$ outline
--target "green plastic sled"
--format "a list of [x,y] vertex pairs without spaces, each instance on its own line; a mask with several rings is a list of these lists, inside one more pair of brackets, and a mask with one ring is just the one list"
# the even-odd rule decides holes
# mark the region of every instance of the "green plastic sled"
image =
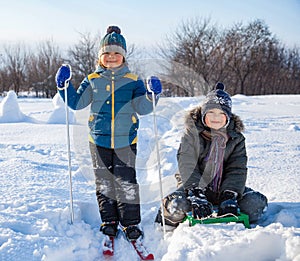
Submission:
[[223,223],[231,223],[229,222],[243,223],[245,227],[246,228],[250,228],[249,218],[247,214],[241,213],[240,212],[238,216],[231,216],[219,217],[217,216],[208,218],[198,219],[193,218],[189,213],[183,221],[184,223],[187,219],[189,223],[189,226],[193,226],[196,224],[204,224]]

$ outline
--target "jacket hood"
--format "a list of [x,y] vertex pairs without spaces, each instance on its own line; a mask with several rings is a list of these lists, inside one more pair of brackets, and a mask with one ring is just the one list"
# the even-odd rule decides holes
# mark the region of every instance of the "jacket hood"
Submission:
[[[185,118],[185,127],[188,129],[192,129],[196,127],[199,132],[203,132],[205,130],[209,130],[209,128],[205,127],[201,120],[202,116],[202,108],[203,107],[199,106],[189,111]],[[226,129],[229,135],[232,136],[233,133],[240,133],[244,131],[244,125],[240,117],[235,114],[232,114],[231,118],[230,116],[230,121]]]

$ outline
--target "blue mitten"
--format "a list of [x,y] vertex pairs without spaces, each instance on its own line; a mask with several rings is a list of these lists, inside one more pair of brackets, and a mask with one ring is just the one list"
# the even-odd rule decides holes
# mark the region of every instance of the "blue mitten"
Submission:
[[153,92],[155,95],[159,95],[162,91],[162,86],[160,81],[158,77],[154,76],[149,76],[151,77],[147,77],[147,86],[146,84],[147,89],[147,93],[150,95],[152,95]]
[[58,88],[61,89],[67,88],[69,84],[69,80],[71,79],[72,74],[71,70],[71,66],[67,64],[63,64],[58,70],[55,77],[55,80]]

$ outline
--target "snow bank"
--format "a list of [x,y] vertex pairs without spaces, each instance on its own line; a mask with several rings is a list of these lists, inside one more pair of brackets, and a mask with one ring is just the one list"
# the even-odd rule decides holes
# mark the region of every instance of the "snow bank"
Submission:
[[[53,102],[54,110],[50,115],[48,120],[47,123],[52,124],[65,124],[66,122],[66,117],[65,104],[58,92],[53,98]],[[69,124],[75,124],[76,122],[75,114],[71,109],[67,110],[69,111],[68,120],[69,118]]]
[[[87,129],[88,110],[76,112],[76,124],[71,126],[72,174],[75,218],[74,224],[70,224],[68,162],[65,135],[65,127],[60,117],[64,112],[56,114],[62,107],[59,100],[25,99],[18,99],[11,93],[1,101],[0,134],[0,261],[9,260],[20,261],[27,260],[38,261],[59,260],[82,261],[103,260],[101,253],[101,244],[103,237],[99,231],[100,218],[95,193],[95,189],[88,152]],[[142,226],[145,233],[144,242],[154,254],[157,260],[172,261],[198,260],[205,261],[249,260],[262,261],[270,260],[283,261],[300,261],[300,183],[299,168],[300,146],[299,125],[300,95],[253,96],[249,97],[239,95],[233,97],[233,109],[244,121],[246,128],[245,132],[248,155],[248,176],[247,185],[265,194],[269,200],[269,206],[266,217],[250,229],[246,229],[240,224],[196,225],[190,228],[187,223],[182,223],[174,232],[168,232],[164,241],[162,229],[153,222],[160,204],[158,184],[158,175],[153,133],[153,114],[141,117],[141,126],[139,132],[139,147],[137,167],[142,199]],[[164,194],[177,188],[173,175],[177,168],[176,154],[183,128],[183,116],[187,110],[200,103],[203,97],[197,98],[162,98],[157,106],[160,156],[162,161],[163,186]],[[121,261],[136,260],[135,252],[129,247],[124,237],[120,234],[116,243],[115,260]]]

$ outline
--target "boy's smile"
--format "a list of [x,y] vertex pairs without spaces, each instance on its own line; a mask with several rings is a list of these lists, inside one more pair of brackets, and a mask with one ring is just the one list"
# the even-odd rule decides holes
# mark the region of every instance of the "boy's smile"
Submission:
[[100,58],[100,61],[103,66],[107,68],[116,68],[122,65],[123,61],[123,56],[121,54],[114,52],[111,52],[107,53],[103,53]]
[[227,119],[226,115],[223,110],[215,108],[207,111],[207,112],[205,115],[205,124],[210,128],[217,130],[225,126],[227,121]]

